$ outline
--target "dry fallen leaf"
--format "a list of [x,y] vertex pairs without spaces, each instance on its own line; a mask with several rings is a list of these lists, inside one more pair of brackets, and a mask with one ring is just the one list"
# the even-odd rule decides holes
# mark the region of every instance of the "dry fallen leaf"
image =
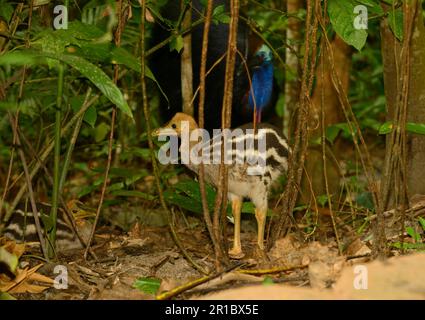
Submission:
[[[12,293],[39,293],[51,287],[53,283],[53,280],[35,272],[44,264],[40,264],[30,269],[19,269],[17,270],[15,279],[3,280],[5,279],[0,279],[0,291]],[[34,284],[30,282],[37,281],[43,284]]]

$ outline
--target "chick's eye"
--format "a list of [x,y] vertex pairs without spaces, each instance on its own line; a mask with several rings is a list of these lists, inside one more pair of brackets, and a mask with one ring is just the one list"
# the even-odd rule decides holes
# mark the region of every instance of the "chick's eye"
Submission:
[[178,128],[177,127],[176,124],[172,124],[171,128],[172,127],[174,129]]

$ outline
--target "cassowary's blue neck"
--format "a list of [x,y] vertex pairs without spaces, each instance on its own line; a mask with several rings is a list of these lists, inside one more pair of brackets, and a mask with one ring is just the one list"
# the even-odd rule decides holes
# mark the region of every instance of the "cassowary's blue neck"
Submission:
[[[273,83],[273,66],[271,62],[264,62],[262,65],[255,68],[252,77],[252,86],[249,95],[248,100],[249,108],[253,111],[256,106],[256,114],[257,112],[256,122],[261,122],[261,113],[264,108],[270,103],[272,97]],[[255,105],[254,103],[254,99],[255,97]]]

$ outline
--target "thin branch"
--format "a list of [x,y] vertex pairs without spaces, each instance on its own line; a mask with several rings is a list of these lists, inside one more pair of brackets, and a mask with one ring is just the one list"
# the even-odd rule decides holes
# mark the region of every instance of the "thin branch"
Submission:
[[18,151],[24,171],[26,180],[26,184],[28,188],[28,193],[30,200],[31,206],[36,227],[37,234],[39,238],[41,250],[44,257],[47,261],[49,257],[48,255],[48,251],[45,244],[43,233],[39,217],[37,208],[34,194],[31,181],[31,176],[30,176],[25,156],[20,144],[20,140],[17,129],[18,123],[18,117],[14,118],[9,111],[9,120],[12,127],[14,136],[16,137],[16,141],[18,146]]
[[[199,94],[198,117],[198,123],[200,128],[204,128],[204,112],[205,100],[206,78],[206,69],[208,49],[208,39],[212,16],[213,8],[213,0],[208,0],[206,11],[205,24],[204,23],[203,36],[201,58],[200,73]],[[205,175],[203,162],[201,161],[199,168],[199,183],[201,195],[203,214],[207,229],[212,240],[216,256],[219,255],[220,248],[218,242],[218,240],[215,235],[209,210],[206,196],[205,183]]]
[[140,79],[142,90],[142,94],[143,110],[146,121],[146,126],[148,142],[155,180],[157,190],[161,204],[167,214],[167,218],[171,234],[174,241],[179,248],[185,258],[200,272],[204,274],[208,273],[194,261],[181,243],[174,228],[170,212],[164,198],[161,186],[158,164],[157,164],[155,155],[150,119],[150,111],[148,105],[148,101],[146,83],[145,74],[146,66],[145,43],[145,22],[146,0],[141,0],[142,9],[141,13],[140,34],[141,38],[140,43],[141,49],[141,53],[140,57],[141,61],[141,70]]

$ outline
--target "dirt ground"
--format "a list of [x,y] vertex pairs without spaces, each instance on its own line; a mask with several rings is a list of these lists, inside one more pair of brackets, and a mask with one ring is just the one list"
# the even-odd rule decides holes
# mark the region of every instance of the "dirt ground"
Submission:
[[[204,277],[182,255],[174,243],[166,226],[141,226],[137,224],[129,233],[123,233],[109,227],[99,228],[93,249],[97,257],[97,261],[92,258],[83,259],[83,249],[62,253],[57,263],[41,263],[31,255],[31,247],[25,248],[26,252],[20,259],[20,270],[30,273],[28,269],[38,265],[35,278],[20,276],[13,280],[9,278],[10,284],[19,279],[20,283],[12,287],[8,292],[18,299],[155,299],[156,295],[140,291],[133,286],[136,280],[145,277],[159,279],[161,283],[157,294],[165,293],[180,286],[186,286],[180,293],[172,295],[172,299],[425,299],[425,274],[423,270],[425,263],[425,254],[421,253],[405,256],[394,257],[383,262],[377,261],[370,262],[370,244],[359,237],[352,239],[344,255],[340,255],[334,238],[305,241],[292,234],[278,240],[268,254],[268,259],[260,262],[253,258],[255,242],[255,225],[248,221],[242,227],[242,243],[247,254],[243,261],[232,261],[232,264],[244,264],[239,267],[190,288],[187,284]],[[177,230],[181,241],[195,262],[207,271],[216,274],[213,249],[203,226],[190,218],[187,225]],[[53,280],[57,275],[54,268],[59,264],[66,267],[68,279],[68,289],[53,289]],[[231,228],[229,228],[229,244],[231,240]],[[362,265],[359,270],[354,269],[356,265]],[[40,287],[40,280],[44,281]]]

